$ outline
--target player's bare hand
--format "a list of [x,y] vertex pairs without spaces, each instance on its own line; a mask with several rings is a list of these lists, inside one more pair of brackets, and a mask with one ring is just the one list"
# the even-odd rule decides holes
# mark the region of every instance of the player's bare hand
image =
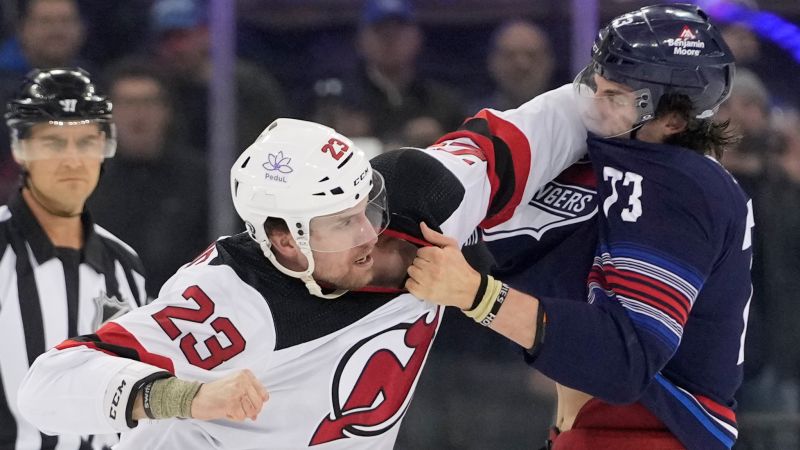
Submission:
[[404,285],[408,291],[417,297],[440,305],[454,306],[464,309],[470,308],[480,284],[480,274],[471,267],[464,257],[456,240],[431,229],[422,222],[420,226],[424,238],[435,246],[419,248],[413,263],[408,269],[409,277]]
[[191,407],[192,418],[204,420],[225,419],[241,421],[247,418],[255,421],[269,395],[265,388],[250,370],[246,369],[212,382],[203,384],[193,400]]

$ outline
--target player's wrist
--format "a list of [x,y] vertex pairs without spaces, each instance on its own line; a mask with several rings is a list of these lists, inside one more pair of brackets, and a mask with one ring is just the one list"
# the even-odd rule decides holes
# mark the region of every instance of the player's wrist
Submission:
[[478,307],[487,291],[488,283],[490,277],[487,274],[479,273],[479,280],[473,297],[470,304],[465,308],[461,308],[464,312],[474,311]]
[[509,291],[509,286],[505,284],[489,275],[481,275],[481,283],[471,309],[463,310],[466,315],[482,325],[489,326],[497,315],[507,296]]
[[183,380],[174,377],[152,381],[143,386],[141,390],[143,411],[149,419],[188,418],[192,417],[191,410],[192,402],[203,383]]

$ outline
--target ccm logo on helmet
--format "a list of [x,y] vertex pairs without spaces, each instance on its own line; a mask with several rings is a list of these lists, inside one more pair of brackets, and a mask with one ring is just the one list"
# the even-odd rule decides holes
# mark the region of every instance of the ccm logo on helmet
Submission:
[[354,187],[361,183],[367,176],[369,169],[365,169],[354,181],[353,186],[354,184]]
[[410,402],[412,394],[439,324],[440,314],[438,308],[420,316],[413,324],[402,323],[364,339],[348,350],[339,362],[332,383],[332,412],[323,418],[308,445],[313,446],[348,438],[379,435],[389,430],[403,417]]

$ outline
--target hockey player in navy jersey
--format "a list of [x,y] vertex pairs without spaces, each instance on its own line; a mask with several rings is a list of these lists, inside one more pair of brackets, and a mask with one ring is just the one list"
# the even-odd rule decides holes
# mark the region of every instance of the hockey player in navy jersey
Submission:
[[[584,101],[590,162],[580,163],[521,204],[513,219],[484,231],[499,263],[498,276],[517,290],[471,269],[449,239],[422,226],[426,238],[440,248],[421,248],[409,272],[408,291],[435,303],[453,305],[524,347],[527,362],[558,383],[558,417],[549,448],[576,450],[678,449],[711,450],[732,448],[737,436],[734,394],[741,383],[744,341],[749,307],[752,211],[749,200],[717,160],[732,134],[709,119],[729,93],[734,70],[732,54],[703,12],[686,4],[648,7],[616,18],[598,35],[591,62],[574,84]],[[514,147],[513,134],[486,111],[466,123],[466,129],[447,136],[446,141],[470,138]]]

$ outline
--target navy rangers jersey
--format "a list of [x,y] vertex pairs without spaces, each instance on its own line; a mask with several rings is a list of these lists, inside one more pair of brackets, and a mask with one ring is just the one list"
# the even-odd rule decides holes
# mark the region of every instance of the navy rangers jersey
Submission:
[[[581,161],[535,192],[525,192],[512,217],[498,223],[484,221],[483,235],[498,264],[494,273],[512,286],[540,297],[548,315],[547,336],[537,359],[528,358],[533,365],[561,383],[613,403],[641,401],[690,449],[730,449],[737,437],[734,394],[740,384],[745,332],[749,308],[752,208],[734,180],[715,160],[685,149],[639,142],[590,138],[590,161]],[[513,155],[521,142],[500,115],[484,110],[446,138],[449,143],[469,139],[483,148],[508,148]]]
[[532,365],[563,384],[613,403],[639,401],[655,414],[690,450],[731,449],[737,435],[734,394],[741,382],[744,340],[751,292],[750,279],[752,207],[735,181],[715,160],[683,148],[630,141],[589,138],[589,150],[598,183],[598,244],[588,284],[590,308],[579,302],[541,297],[548,316],[547,337]]

